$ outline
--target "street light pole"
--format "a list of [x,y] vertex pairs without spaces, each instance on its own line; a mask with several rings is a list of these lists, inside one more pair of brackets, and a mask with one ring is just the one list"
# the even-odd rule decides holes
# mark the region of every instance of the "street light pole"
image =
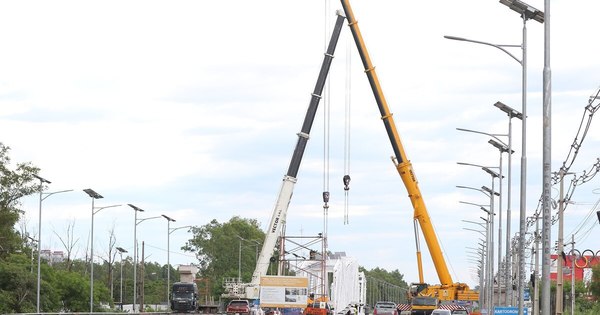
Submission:
[[94,252],[93,253],[94,220],[94,203],[95,199],[99,199],[103,197],[91,189],[83,189],[92,199],[92,205],[91,209],[92,213],[91,220],[91,239],[90,246],[91,250],[90,259],[90,266],[91,270],[90,277],[90,313],[94,312],[93,311],[93,277],[94,265],[93,258]]
[[170,281],[170,237],[171,231],[170,226],[170,222],[174,222],[177,220],[170,218],[170,217],[163,214],[162,217],[166,218],[168,225],[167,232],[167,282],[166,291],[167,295],[166,300],[167,304],[169,304],[169,299],[170,293],[169,295]]
[[[37,276],[37,288],[36,305],[37,313],[40,313],[40,300],[41,278],[41,230],[42,208],[42,202],[51,195],[60,193],[69,192],[73,190],[65,190],[48,193],[43,193],[43,184],[50,184],[50,181],[38,175],[34,174],[32,175],[40,181],[39,188],[40,194],[39,194],[38,231],[38,241],[37,239],[38,247],[38,253]],[[43,195],[47,195],[44,197]]]
[[[493,249],[493,230],[492,219],[495,213],[485,208],[487,205],[476,204],[471,202],[459,201],[459,203],[467,204],[480,207],[481,210],[487,213],[487,219],[479,217],[486,222],[486,253],[486,271],[485,275],[486,279],[485,283],[486,283],[484,292],[485,296],[484,303],[488,314],[491,314],[493,309]],[[483,185],[481,192],[487,196],[491,198],[489,191],[492,191],[488,188]],[[490,209],[492,209],[492,204],[490,204]]]
[[89,187],[88,189],[82,190],[91,197],[92,201],[91,216],[90,251],[90,271],[91,269],[90,276],[90,313],[93,313],[93,301],[94,293],[93,295],[94,279],[94,215],[103,209],[108,208],[120,206],[121,205],[114,205],[96,208],[95,208],[94,204],[94,200],[103,198],[103,196],[99,194]]
[[[193,226],[188,225],[187,226],[183,226],[174,228],[169,228],[168,235],[168,259],[169,261],[170,250],[170,234],[177,230],[186,228],[190,228]],[[170,281],[170,271],[171,267],[169,262],[168,263],[168,284]],[[170,297],[170,285],[168,285],[168,297]]]
[[137,215],[138,212],[144,212],[144,210],[138,207],[131,204],[127,204],[134,210],[134,251],[133,255],[134,259],[133,276],[133,307],[132,311],[135,313],[136,309],[137,295],[137,226],[138,222]]
[[[501,283],[500,279],[502,260],[502,208],[503,186],[502,181],[504,177],[502,174],[503,170],[503,153],[509,153],[508,175],[510,180],[511,170],[511,159],[513,151],[510,145],[512,140],[511,133],[511,127],[509,122],[509,130],[508,134],[495,134],[461,128],[456,128],[457,130],[467,132],[482,134],[494,138],[487,141],[489,143],[500,151],[499,160],[499,189],[498,216],[498,277],[497,286],[498,298],[497,303],[501,306]],[[508,107],[500,102],[496,102],[495,106],[505,111]],[[509,145],[506,144],[496,136],[507,136],[508,138]],[[504,279],[508,282],[508,273],[505,268],[503,271],[504,275]],[[508,209],[510,209],[510,181],[508,189],[509,193],[508,198]],[[507,210],[508,221],[510,225],[510,210]],[[508,232],[511,229],[508,226]],[[505,283],[505,291],[507,290]],[[510,231],[506,234],[509,235]]]
[[[483,167],[482,169],[491,176],[491,189],[486,187],[487,186],[482,186],[482,189],[486,191],[490,196],[490,210],[492,214],[490,219],[491,231],[491,236],[490,234],[491,242],[491,246],[494,247],[494,226],[495,222],[494,218],[495,212],[495,207],[494,196],[500,196],[500,194],[495,191],[495,178],[499,178],[500,184],[501,182],[502,175],[498,174],[487,167]],[[493,279],[494,275],[494,252],[492,249],[491,259],[492,261],[490,270],[492,279]],[[490,293],[492,297],[493,297],[493,281],[490,289]],[[498,270],[500,270],[500,261],[498,261]],[[502,165],[498,168],[501,170]],[[498,253],[499,257],[502,254]],[[500,300],[498,297],[498,302]],[[497,292],[500,294],[500,291]],[[493,299],[492,300],[493,305]]]
[[[519,315],[523,315],[524,311],[524,285],[525,263],[525,253],[526,213],[526,186],[527,164],[526,146],[527,126],[526,119],[527,121],[527,33],[526,22],[530,19],[536,20],[540,23],[544,23],[544,12],[541,11],[519,0],[500,0],[500,2],[519,14],[523,20],[522,41],[522,57],[521,61],[522,71],[522,126],[521,171],[520,196],[520,221],[519,248],[518,291],[518,301]],[[543,281],[549,281],[549,278]]]
[[[155,216],[151,217],[137,219],[137,216],[135,224],[136,226],[144,221],[148,220],[161,218],[161,216]],[[142,274],[142,278],[141,282],[142,286],[141,291],[142,299],[140,305],[141,309],[144,305],[144,278],[144,274]],[[142,241],[142,272],[144,273],[145,272],[144,261],[145,261],[144,257],[144,241]],[[134,266],[135,273],[134,274],[134,279],[136,279],[135,274],[136,272],[137,274],[137,270]],[[134,280],[134,288],[137,289],[137,287]],[[135,229],[135,233],[137,232]],[[135,306],[134,304],[134,308],[135,310]],[[137,240],[136,243],[137,245]]]
[[39,198],[39,207],[38,230],[38,253],[37,276],[37,312],[40,313],[40,297],[41,267],[41,219],[43,195],[43,185],[44,183],[48,184],[52,183],[50,181],[43,178],[37,175],[33,175],[40,180],[39,189],[40,193]]
[[[499,150],[499,192],[500,196],[503,196],[503,184],[502,184],[504,176],[502,175],[503,169],[503,153],[508,153],[510,162],[512,153],[515,153],[506,144],[498,142],[490,138],[487,142]],[[498,261],[498,275],[503,274],[505,280],[507,277],[508,273],[505,273],[506,269],[502,269],[502,197],[500,197],[498,203]],[[498,297],[497,303],[502,306],[501,301],[502,292],[501,287],[501,279],[499,275],[497,283]],[[510,130],[509,132],[509,141],[510,139]],[[510,166],[509,168],[509,177],[510,175]]]
[[481,253],[482,258],[481,267],[480,283],[479,296],[479,305],[480,309],[484,309],[489,310],[489,304],[490,298],[488,294],[489,292],[488,288],[489,284],[489,275],[488,271],[489,263],[489,225],[486,219],[482,218],[486,223],[484,227],[483,224],[479,224],[485,229],[485,233],[479,230],[468,228],[463,227],[462,229],[476,232],[481,234],[485,239],[485,245],[482,245],[483,249]]
[[119,251],[120,257],[120,304],[121,312],[123,309],[123,262],[122,255],[123,253],[127,253],[127,250],[126,250],[121,247],[117,247],[115,248]]
[[[484,270],[485,270],[484,263],[484,257],[485,244],[477,243],[483,248],[472,248],[475,249],[479,253],[481,257],[480,260],[479,276],[480,278],[479,288],[480,293],[483,289],[484,285],[483,286]],[[473,224],[477,224],[483,228],[486,228],[485,227],[482,223],[473,221],[465,220],[461,221]],[[480,308],[483,304],[483,294],[479,294],[479,302]]]
[[509,289],[512,297],[511,272],[511,263],[509,260],[511,256],[511,244],[510,240],[511,236],[511,220],[512,198],[512,155],[514,152],[512,149],[512,117],[523,120],[523,114],[517,111],[511,107],[499,101],[493,105],[507,114],[509,118],[508,131],[508,156],[507,201],[507,207],[506,211],[507,215],[506,222],[506,252],[505,257],[506,261],[504,275],[505,273],[505,305],[509,305]]
[[487,302],[486,304],[487,314],[492,314],[493,310],[493,260],[493,250],[494,252],[492,236],[493,238],[493,227],[491,218],[493,218],[493,213],[482,207],[480,209],[487,213],[487,218],[479,217],[486,222],[486,236],[488,240],[488,244],[487,255],[488,255],[486,271],[487,272],[486,279],[487,277],[486,292],[486,298]]

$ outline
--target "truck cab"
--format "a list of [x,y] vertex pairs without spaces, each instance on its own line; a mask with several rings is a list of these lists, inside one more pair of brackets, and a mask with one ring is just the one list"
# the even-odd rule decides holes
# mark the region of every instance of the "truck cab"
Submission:
[[172,285],[172,288],[170,302],[170,306],[172,311],[177,312],[196,312],[198,305],[198,288],[196,283],[177,282]]

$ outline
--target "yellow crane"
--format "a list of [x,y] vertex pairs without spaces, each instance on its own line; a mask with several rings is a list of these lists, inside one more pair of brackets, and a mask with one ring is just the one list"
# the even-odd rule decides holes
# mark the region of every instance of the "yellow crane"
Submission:
[[[393,116],[390,112],[376,73],[375,68],[372,63],[353,12],[348,0],[341,0],[342,5],[367,76],[383,121],[386,130],[394,152],[392,159],[407,191],[414,210],[413,214],[416,241],[419,282],[411,285],[411,297],[427,297],[440,300],[462,300],[473,301],[478,300],[479,296],[478,292],[471,290],[466,283],[453,282],[444,258],[421,192],[411,163],[408,159],[397,131]],[[440,284],[436,285],[427,285],[423,278],[423,273],[421,253],[418,237],[418,230],[420,226],[438,276]]]

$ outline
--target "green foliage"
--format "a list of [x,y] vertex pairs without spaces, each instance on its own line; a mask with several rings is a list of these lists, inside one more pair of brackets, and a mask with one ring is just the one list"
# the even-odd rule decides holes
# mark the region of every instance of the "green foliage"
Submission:
[[[62,298],[62,302],[64,303],[64,310],[70,312],[80,312],[89,311],[89,294],[90,290],[89,279],[84,278],[83,276],[77,273],[69,272],[62,270],[57,272],[57,278],[58,282],[53,285],[59,291]],[[96,286],[99,284],[95,283],[94,286],[95,291],[97,291]]]
[[592,301],[593,300],[587,299],[578,299],[576,303],[576,305],[574,313],[576,315],[595,315],[600,314],[600,303]]
[[8,254],[0,264],[0,313],[19,313],[34,312],[36,308],[37,275],[31,272],[29,259],[24,254]]
[[400,273],[397,269],[390,272],[382,268],[378,267],[370,270],[360,267],[359,270],[364,272],[367,282],[367,304],[373,305],[378,301],[386,300],[387,301],[392,301],[396,303],[407,303],[407,297],[408,285],[404,280],[404,275]]
[[365,276],[379,279],[380,280],[385,281],[389,283],[408,288],[408,284],[404,280],[404,275],[400,273],[398,269],[391,271],[391,272],[379,267],[369,270],[367,270],[360,266],[360,270],[364,272]]
[[[241,269],[241,275],[244,282],[251,281],[251,277],[256,265],[256,253],[260,248],[265,236],[258,223],[255,219],[247,219],[234,216],[227,222],[222,224],[215,220],[203,226],[191,228],[194,236],[182,249],[195,253],[199,261],[199,267],[201,276],[209,279],[213,287],[213,295],[217,296],[223,293],[223,278],[238,278],[238,269]],[[240,254],[240,243],[242,253]],[[246,240],[242,241],[240,237]]]
[[592,280],[589,288],[592,295],[595,297],[596,301],[600,301],[600,264],[597,264],[593,267],[592,272]]
[[21,238],[26,236],[21,236],[15,231],[14,227],[23,211],[20,208],[21,205],[20,198],[34,193],[39,192],[40,186],[35,180],[34,175],[38,173],[40,169],[28,163],[18,163],[14,169],[11,168],[11,160],[8,154],[10,149],[9,147],[0,142],[0,259],[4,258],[8,255],[22,248],[23,243]]

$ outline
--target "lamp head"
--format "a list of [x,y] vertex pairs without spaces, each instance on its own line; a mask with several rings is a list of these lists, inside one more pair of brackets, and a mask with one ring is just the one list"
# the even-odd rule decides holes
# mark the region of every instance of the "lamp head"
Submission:
[[497,196],[501,195],[499,193],[494,191],[486,186],[483,186],[480,188],[489,194],[492,195],[492,194]]
[[522,120],[524,118],[523,117],[522,113],[521,113],[507,105],[499,101],[498,101],[493,105],[495,106],[506,113],[510,118],[514,117]]
[[170,217],[163,214],[164,215],[160,215],[166,219],[171,222],[175,222],[177,220],[170,218]]
[[127,204],[136,211],[143,212],[144,212],[144,210],[134,205],[130,204]]
[[96,199],[100,199],[104,197],[93,190],[94,189],[89,188],[87,189],[82,190],[92,198]]
[[503,153],[505,153],[510,151],[510,154],[514,153],[514,150],[510,150],[506,145],[497,141],[493,139],[489,139],[488,142],[489,143],[498,149]]
[[37,178],[42,183],[50,184],[51,182],[49,180],[45,179],[40,176],[36,174],[33,174],[33,177]]
[[487,167],[482,167],[483,170],[489,174],[494,178],[496,178],[500,176],[500,175],[489,168]]
[[518,13],[526,19],[533,19],[541,23],[544,23],[544,12],[541,11],[519,0],[500,0],[499,2],[507,6],[512,10]]

